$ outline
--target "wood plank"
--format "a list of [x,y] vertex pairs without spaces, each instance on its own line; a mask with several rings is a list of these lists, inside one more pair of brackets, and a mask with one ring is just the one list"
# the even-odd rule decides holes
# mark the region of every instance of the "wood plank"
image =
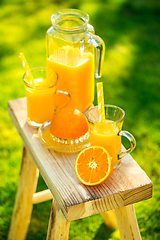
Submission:
[[105,182],[99,186],[89,187],[82,184],[77,178],[74,169],[74,165],[77,153],[61,153],[45,148],[43,144],[38,137],[38,130],[31,127],[27,124],[26,102],[26,98],[20,98],[22,99],[12,100],[8,102],[8,106],[9,114],[12,120],[30,153],[41,173],[47,185],[62,211],[68,221],[70,221],[117,208],[118,208],[144,200],[148,199],[152,197],[152,183],[144,171],[139,166],[133,158],[129,155],[124,158],[120,168],[114,171],[111,177]]

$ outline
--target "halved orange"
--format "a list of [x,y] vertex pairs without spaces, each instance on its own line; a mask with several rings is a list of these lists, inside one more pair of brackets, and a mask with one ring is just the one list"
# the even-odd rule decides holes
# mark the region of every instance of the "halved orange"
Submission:
[[76,159],[75,164],[75,171],[78,178],[83,184],[91,186],[97,185],[102,183],[108,179],[112,174],[113,170],[113,162],[108,152],[104,147],[98,146],[91,146],[87,148],[86,148],[79,153]]
[[50,130],[51,134],[59,138],[66,139],[73,139],[78,138],[82,136],[88,131],[89,127],[88,122],[85,116],[82,112],[77,109],[64,108],[59,110],[58,110],[53,117],[52,122],[51,120]]

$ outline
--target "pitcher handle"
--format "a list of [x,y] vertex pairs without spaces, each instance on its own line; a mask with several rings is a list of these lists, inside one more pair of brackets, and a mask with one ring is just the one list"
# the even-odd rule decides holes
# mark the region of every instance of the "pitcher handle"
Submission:
[[129,153],[130,153],[135,149],[136,145],[136,141],[133,135],[127,131],[124,131],[120,130],[118,134],[118,135],[126,137],[130,142],[131,145],[130,148],[123,152],[119,152],[118,154],[118,158],[119,160],[124,157]]
[[88,41],[88,43],[92,44],[95,48],[96,52],[96,61],[95,78],[97,79],[101,78],[103,69],[104,58],[105,52],[105,44],[103,40],[98,36],[91,33],[90,32],[90,37]]
[[90,24],[88,22],[87,27],[88,32],[90,32],[90,33],[95,35],[95,31],[94,27]]

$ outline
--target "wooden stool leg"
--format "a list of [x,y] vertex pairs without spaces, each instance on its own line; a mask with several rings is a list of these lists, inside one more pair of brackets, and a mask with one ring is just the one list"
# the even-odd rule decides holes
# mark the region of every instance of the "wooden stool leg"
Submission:
[[101,213],[101,215],[106,226],[111,229],[114,230],[117,228],[118,228],[117,221],[115,213],[115,210],[112,210],[108,211]]
[[68,240],[69,234],[69,232],[70,222],[67,222],[64,216],[55,200],[53,198],[51,211],[49,224],[48,229],[47,240]]
[[141,240],[141,236],[140,234],[138,225],[134,208],[134,204],[130,205],[116,209],[115,209],[117,220],[118,225],[121,237],[122,240]]
[[21,167],[19,183],[18,187],[17,192],[14,208],[11,224],[8,237],[8,240],[16,240],[16,239],[20,240],[24,240],[26,237],[27,232],[30,221],[30,218],[32,210],[33,203],[32,202],[33,195],[36,189],[38,177],[39,172],[31,156],[25,146],[23,146],[23,151]]

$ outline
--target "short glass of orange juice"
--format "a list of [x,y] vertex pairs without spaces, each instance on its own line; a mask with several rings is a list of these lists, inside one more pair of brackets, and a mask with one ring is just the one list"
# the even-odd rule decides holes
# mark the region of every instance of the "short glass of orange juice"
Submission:
[[[127,131],[122,131],[122,127],[125,115],[125,114],[124,110],[116,106],[112,105],[105,105],[104,107],[105,113],[105,117],[104,121],[100,122],[99,120],[98,111],[98,106],[89,109],[86,114],[87,119],[88,119],[90,131],[90,137],[91,145],[94,146],[101,146],[105,148],[109,153],[113,160],[114,168],[115,168],[119,167],[121,163],[121,159],[129,153],[133,151],[136,145],[136,141],[132,134]],[[130,148],[126,150],[122,151],[121,146],[121,136],[125,137],[129,140],[130,144]]]
[[56,72],[55,72],[51,69],[47,70],[47,68],[43,68],[39,67],[40,68],[35,68],[31,69],[31,73],[33,77],[33,79],[29,78],[26,73],[23,75],[23,79],[26,91],[27,105],[27,116],[29,125],[33,126],[34,127],[39,127],[46,121],[52,119],[53,116],[56,108],[56,95],[59,93],[65,95],[67,99],[65,99],[66,101],[62,107],[67,105],[70,100],[70,95],[66,92],[61,91],[56,89],[57,84],[58,80],[58,76]]

